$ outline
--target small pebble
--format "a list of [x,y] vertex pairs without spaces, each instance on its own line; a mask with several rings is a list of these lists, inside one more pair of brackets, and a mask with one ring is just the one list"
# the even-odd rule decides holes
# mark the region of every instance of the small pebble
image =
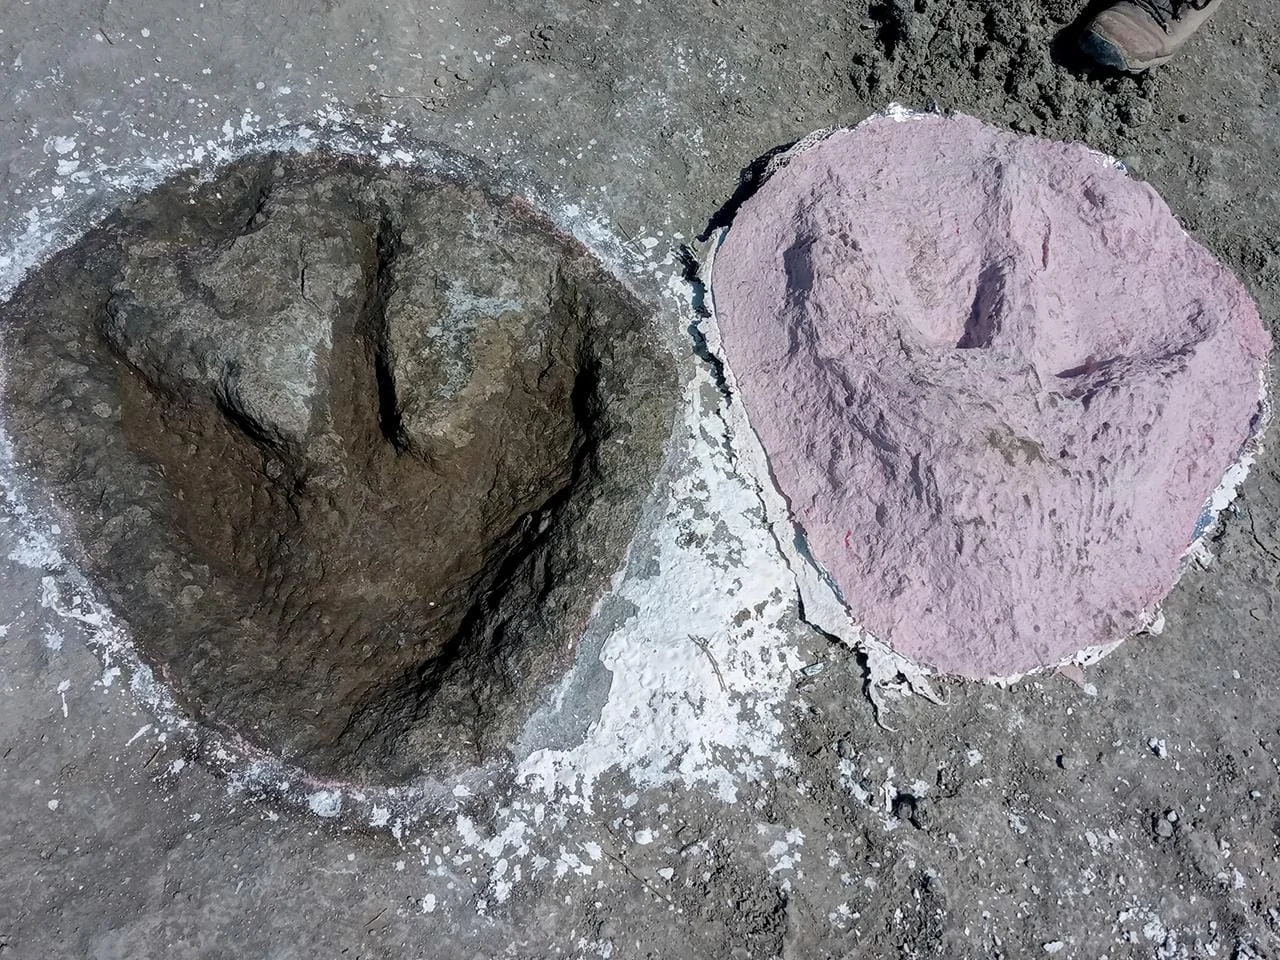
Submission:
[[902,821],[914,821],[917,811],[917,801],[915,797],[906,793],[898,793],[892,803],[892,811],[895,817]]

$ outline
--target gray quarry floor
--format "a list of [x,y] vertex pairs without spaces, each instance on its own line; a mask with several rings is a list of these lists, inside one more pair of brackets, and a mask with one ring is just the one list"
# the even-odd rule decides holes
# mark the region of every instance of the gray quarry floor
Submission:
[[[184,740],[84,640],[94,627],[59,612],[50,592],[67,572],[37,553],[12,502],[0,527],[0,658],[0,958],[105,958],[842,957],[1263,957],[1280,955],[1280,657],[1275,622],[1280,556],[1280,459],[1269,453],[1256,467],[1214,546],[1218,561],[1187,576],[1168,601],[1165,635],[1135,639],[1086,674],[1085,687],[1053,675],[1001,689],[944,684],[945,705],[903,699],[876,725],[855,658],[798,624],[784,597],[772,627],[787,667],[824,662],[818,675],[786,674],[759,716],[722,711],[724,729],[769,731],[696,766],[676,745],[659,774],[607,763],[592,773],[592,791],[535,792],[497,777],[460,792],[455,805],[393,834],[246,787],[234,757],[221,773],[185,753]],[[451,0],[435,4],[372,0],[5,0],[0,15],[0,258],[7,271],[132,192],[150,161],[232,142],[237,133],[330,115],[449,145],[545,187],[549,203],[578,208],[631,250],[637,285],[661,305],[690,384],[707,376],[680,327],[673,245],[701,233],[752,160],[817,128],[857,121],[891,101],[958,109],[1022,131],[1082,140],[1120,157],[1161,191],[1188,229],[1243,276],[1269,322],[1280,313],[1280,53],[1280,8],[1263,0],[1233,0],[1183,57],[1145,80],[1082,77],[1055,36],[1080,10],[1065,0],[686,0]],[[699,425],[680,427],[670,477],[650,514],[698,499],[677,478],[715,439]],[[714,498],[682,519],[705,552],[736,545]],[[616,662],[580,700],[581,728],[636,677]],[[656,648],[686,641],[677,610],[646,638]],[[706,682],[703,711],[747,674],[727,670]],[[715,405],[714,391],[696,389],[695,410]]]

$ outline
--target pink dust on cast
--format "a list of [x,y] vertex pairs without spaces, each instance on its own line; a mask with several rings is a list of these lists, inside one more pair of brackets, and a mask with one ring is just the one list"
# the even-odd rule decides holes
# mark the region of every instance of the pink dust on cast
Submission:
[[1169,591],[1204,506],[1251,433],[1270,340],[1242,283],[1185,233],[1153,188],[1132,180],[1083,146],[1016,136],[968,118],[920,117],[905,122],[880,117],[799,151],[741,207],[718,252],[711,282],[724,353],[773,475],[811,552],[863,628],[911,660],[949,674],[978,678],[1017,674],[1129,636]]

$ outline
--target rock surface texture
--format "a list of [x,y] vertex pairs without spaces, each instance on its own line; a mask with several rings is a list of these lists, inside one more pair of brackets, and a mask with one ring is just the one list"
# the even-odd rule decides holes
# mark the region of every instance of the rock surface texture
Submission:
[[206,184],[179,178],[125,209],[26,281],[3,312],[12,337],[5,400],[20,460],[70,506],[88,566],[130,626],[142,651],[199,717],[325,775],[391,782],[471,764],[498,754],[570,656],[594,603],[619,564],[660,460],[670,426],[673,363],[658,344],[647,311],[581,248],[521,201],[469,183],[430,179],[349,159],[268,155],[237,163]]
[[1238,456],[1258,417],[1260,379],[1271,343],[1252,301],[1237,278],[1186,235],[1159,196],[1082,146],[1015,136],[966,117],[879,118],[800,150],[740,209],[719,250],[712,283],[725,352],[773,474],[812,553],[865,629],[908,658],[946,673],[975,678],[1013,675],[1122,639],[1139,628],[1171,587],[1207,500]]

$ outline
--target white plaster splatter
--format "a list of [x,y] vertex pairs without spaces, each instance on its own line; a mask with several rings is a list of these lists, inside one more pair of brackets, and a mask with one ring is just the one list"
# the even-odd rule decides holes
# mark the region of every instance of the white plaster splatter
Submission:
[[321,817],[326,818],[336,817],[340,814],[343,804],[342,792],[330,790],[321,790],[313,793],[308,797],[308,806],[312,812]]

